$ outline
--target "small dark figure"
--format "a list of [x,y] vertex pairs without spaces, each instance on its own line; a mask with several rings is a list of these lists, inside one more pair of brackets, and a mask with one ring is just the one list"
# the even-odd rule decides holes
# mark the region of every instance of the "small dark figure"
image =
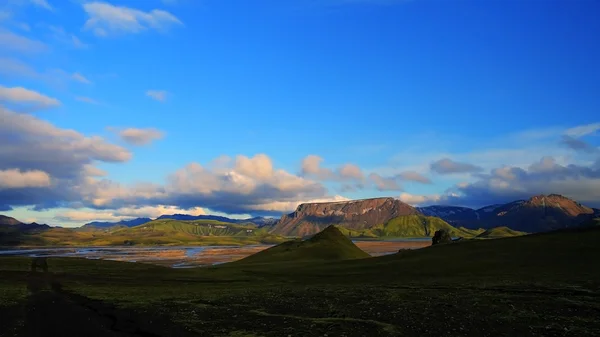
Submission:
[[432,239],[432,245],[448,243],[452,243],[452,238],[449,231],[445,229],[441,229],[437,231],[436,231]]
[[44,273],[47,273],[48,271],[47,259],[44,257],[37,257],[32,259],[31,267],[31,271],[33,272],[37,272],[37,268],[40,267]]

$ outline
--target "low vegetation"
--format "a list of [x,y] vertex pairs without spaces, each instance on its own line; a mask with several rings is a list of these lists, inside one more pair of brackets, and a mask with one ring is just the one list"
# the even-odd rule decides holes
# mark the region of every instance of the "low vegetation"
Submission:
[[503,226],[501,227],[497,227],[490,229],[486,230],[477,236],[476,238],[501,238],[517,236],[525,235],[528,233],[513,230],[507,227]]
[[169,246],[184,245],[196,245],[200,246],[213,245],[233,245],[238,246],[256,244],[275,244],[285,242],[285,238],[271,234],[264,228],[259,228],[254,225],[246,225],[226,223],[212,220],[192,221],[185,221],[166,219],[152,221],[136,227],[127,227],[119,226],[103,229],[86,228],[85,230],[77,230],[65,228],[53,228],[41,230],[23,231],[11,231],[9,227],[4,226],[4,232],[0,232],[0,244],[16,246],[110,246],[133,245],[165,245]]
[[445,245],[438,245],[381,257],[336,260],[303,259],[304,253],[296,253],[300,259],[276,261],[275,254],[269,254],[267,263],[231,263],[208,268],[172,269],[143,264],[69,258],[48,258],[50,275],[42,276],[29,272],[30,258],[0,258],[0,336],[27,336],[36,327],[56,336],[141,336],[441,336],[600,336],[600,271],[593,263],[600,258],[600,227],[591,227],[491,240],[467,240]]
[[465,237],[467,238],[474,237],[483,232],[483,229],[475,230],[470,230],[462,227],[456,228],[452,226],[443,220],[437,217],[418,215],[407,215],[397,217],[390,220],[384,224],[378,225],[368,229],[360,230],[353,230],[345,228],[341,228],[344,234],[351,237],[360,238],[411,238],[432,237],[437,230],[444,229],[448,230],[453,237]]
[[349,259],[357,259],[370,257],[370,255],[360,249],[355,245],[335,226],[330,226],[319,233],[304,241],[299,239],[286,242],[259,252],[236,262],[237,264],[260,263],[267,263],[309,261],[344,260]]

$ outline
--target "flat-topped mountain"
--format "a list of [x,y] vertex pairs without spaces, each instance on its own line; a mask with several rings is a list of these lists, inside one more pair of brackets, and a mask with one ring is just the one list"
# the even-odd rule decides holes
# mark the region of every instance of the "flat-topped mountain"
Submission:
[[314,234],[320,231],[330,225],[337,225],[354,230],[359,230],[368,229],[374,226],[385,223],[391,219],[404,215],[408,215],[419,214],[419,211],[413,207],[399,200],[392,198],[374,198],[372,199],[367,199],[337,202],[313,203],[307,203],[299,205],[294,213],[282,216],[282,217],[272,231],[276,234],[290,236],[304,236]]

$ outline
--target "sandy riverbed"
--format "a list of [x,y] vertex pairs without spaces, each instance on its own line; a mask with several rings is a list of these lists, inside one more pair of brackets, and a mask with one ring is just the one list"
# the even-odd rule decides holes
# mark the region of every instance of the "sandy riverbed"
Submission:
[[[219,264],[238,260],[273,246],[271,245],[252,245],[239,247],[227,246],[183,247],[113,247],[65,248],[61,249],[41,248],[31,250],[27,249],[3,253],[11,255],[34,256],[69,256],[86,258],[148,263],[173,267],[192,267]],[[401,249],[417,249],[431,245],[430,240],[407,240],[403,241],[355,241],[356,246],[373,256],[379,256],[394,253]]]

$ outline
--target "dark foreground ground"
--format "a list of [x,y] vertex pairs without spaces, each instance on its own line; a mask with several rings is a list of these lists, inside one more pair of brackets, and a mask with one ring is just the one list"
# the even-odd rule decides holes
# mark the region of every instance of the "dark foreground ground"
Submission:
[[340,262],[267,264],[253,265],[239,262],[219,267],[177,270],[144,264],[64,258],[48,258],[49,273],[31,272],[29,258],[0,258],[0,336],[336,336],[600,336],[600,230],[582,230],[497,240],[465,242],[426,248],[383,257]]

